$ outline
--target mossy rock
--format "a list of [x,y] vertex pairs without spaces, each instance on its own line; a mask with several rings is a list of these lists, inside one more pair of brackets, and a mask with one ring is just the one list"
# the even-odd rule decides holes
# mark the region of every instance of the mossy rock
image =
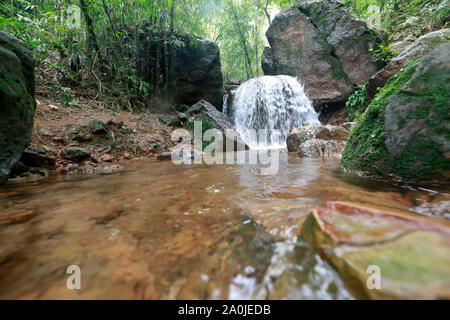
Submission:
[[[444,220],[438,220],[398,210],[365,207],[350,203],[336,202],[328,202],[323,204],[321,208],[314,210],[307,219],[300,234],[300,239],[306,242],[330,262],[340,274],[347,286],[357,298],[392,299],[450,299],[450,270],[448,266],[450,262],[450,223]],[[368,269],[374,266],[378,267],[380,271],[380,289],[369,288],[367,282],[371,274]]]
[[448,180],[448,172],[450,168],[450,114],[448,110],[448,101],[450,101],[450,85],[448,79],[450,72],[449,58],[450,54],[450,42],[438,47],[430,54],[421,59],[410,62],[405,68],[392,78],[384,88],[378,93],[361,118],[359,123],[350,136],[342,158],[342,165],[346,168],[357,170],[377,175],[393,174],[407,180]]
[[7,179],[11,168],[20,158],[25,148],[29,145],[31,138],[35,108],[36,108],[34,94],[34,62],[32,58],[31,53],[19,40],[3,32],[0,32],[0,183],[5,182]]
[[[234,128],[228,119],[212,105],[204,100],[200,100],[188,110],[185,114],[189,119],[186,125],[186,128],[193,133],[195,138],[194,130],[196,121],[201,122],[202,134],[201,138],[203,139],[206,132],[211,129],[215,129],[222,134],[223,144],[223,151],[226,151],[227,144],[232,143],[234,146],[234,151],[248,150],[248,146],[243,141],[239,133]],[[202,151],[213,142],[211,141],[202,141]],[[229,137],[228,134],[231,132],[235,133]]]

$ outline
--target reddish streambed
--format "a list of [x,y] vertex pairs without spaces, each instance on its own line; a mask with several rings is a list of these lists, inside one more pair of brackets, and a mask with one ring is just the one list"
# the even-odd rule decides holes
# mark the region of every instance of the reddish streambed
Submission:
[[[339,159],[305,159],[282,153],[279,173],[273,176],[262,176],[257,166],[243,165],[206,165],[178,166],[171,163],[146,160],[124,163],[125,170],[111,175],[80,175],[52,177],[37,181],[10,183],[0,189],[0,299],[221,299],[250,298],[273,299],[349,299],[362,297],[357,293],[348,289],[347,284],[327,262],[297,238],[306,216],[324,201],[349,201],[365,205],[380,205],[397,209],[430,212],[427,208],[434,202],[450,201],[450,192],[443,186],[415,186],[357,177],[339,168]],[[66,269],[70,264],[81,267],[81,290],[68,290]]]

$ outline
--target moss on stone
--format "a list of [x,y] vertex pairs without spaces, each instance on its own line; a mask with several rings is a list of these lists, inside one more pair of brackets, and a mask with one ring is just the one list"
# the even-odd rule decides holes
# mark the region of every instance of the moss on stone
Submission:
[[336,79],[341,79],[348,80],[348,76],[343,69],[338,59],[328,54],[327,59],[331,69],[332,76]]
[[377,95],[361,118],[359,124],[351,134],[347,145],[343,153],[342,164],[346,168],[364,171],[373,174],[381,175],[387,173],[391,173],[406,179],[415,181],[433,179],[445,177],[450,168],[450,161],[444,153],[444,144],[450,139],[448,103],[450,99],[450,85],[448,81],[448,68],[444,65],[446,45],[418,61],[412,61],[401,71],[391,79],[388,83]]
[[390,169],[391,172],[399,176],[406,177],[413,180],[427,179],[436,175],[441,176],[445,174],[446,170],[450,170],[450,164],[442,153],[441,146],[437,143],[420,136],[419,136],[409,143],[405,150],[398,156],[394,160]]
[[386,99],[390,96],[399,93],[401,88],[409,81],[414,74],[418,61],[411,61],[403,70],[393,77],[385,87],[380,91],[362,116],[359,123],[351,134],[342,156],[342,165],[346,168],[367,172],[372,174],[381,175],[387,172],[389,164],[389,153],[386,147],[384,135],[385,125],[385,115]]

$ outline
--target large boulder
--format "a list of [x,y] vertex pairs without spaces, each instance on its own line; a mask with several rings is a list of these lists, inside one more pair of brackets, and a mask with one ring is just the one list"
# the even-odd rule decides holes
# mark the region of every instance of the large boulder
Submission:
[[381,66],[377,63],[374,54],[369,50],[383,43],[381,38],[363,22],[353,17],[341,3],[334,0],[304,1],[299,5],[286,8],[279,13],[274,19],[266,34],[271,48],[265,48],[262,59],[262,66],[265,74],[273,75],[284,74],[298,77],[305,87],[316,108],[332,103],[343,103],[352,92],[354,84],[359,85],[364,84]]
[[[175,47],[174,60],[174,71],[175,87],[173,99],[173,103],[180,104],[191,105],[202,99],[207,101],[220,110],[222,107],[223,80],[221,68],[220,53],[218,46],[212,41],[196,38],[186,34],[176,33],[177,41],[182,44]],[[155,73],[156,48],[160,48],[160,72],[163,77],[165,73],[164,62],[165,53],[162,38],[159,44],[154,40],[155,36],[150,35],[146,32],[141,32],[139,38],[140,39],[138,68],[144,80],[151,83]]]
[[34,61],[31,53],[24,44],[9,34],[0,31],[0,183],[5,182],[7,179],[11,168],[20,158],[25,148],[29,145],[31,138],[35,108],[35,96]]
[[429,179],[448,180],[450,167],[450,115],[448,105],[450,98],[450,83],[448,79],[450,72],[450,42],[441,45],[436,48],[428,55],[419,60],[412,61],[401,71],[392,78],[388,83],[376,96],[363,115],[361,120],[351,134],[343,155],[342,163],[344,167],[379,175],[392,174],[410,180],[420,180]]
[[403,68],[411,61],[422,57],[428,54],[441,44],[450,41],[450,28],[429,33],[421,37],[413,43],[408,46],[385,67],[370,78],[366,87],[368,96],[370,99],[374,97],[377,92],[377,89],[383,87],[388,82],[391,77]]

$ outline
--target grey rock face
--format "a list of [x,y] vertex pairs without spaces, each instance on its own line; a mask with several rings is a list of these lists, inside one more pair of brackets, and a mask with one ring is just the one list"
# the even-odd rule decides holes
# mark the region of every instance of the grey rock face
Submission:
[[262,59],[262,67],[266,75],[275,75],[284,74],[298,77],[300,81],[305,87],[307,94],[312,100],[316,108],[332,103],[338,103],[346,100],[353,90],[352,85],[365,83],[379,68],[374,56],[369,50],[383,42],[376,32],[368,28],[365,23],[352,16],[340,2],[333,0],[321,0],[317,1],[302,1],[300,5],[290,7],[280,12],[274,19],[266,34],[271,48],[265,48]]

